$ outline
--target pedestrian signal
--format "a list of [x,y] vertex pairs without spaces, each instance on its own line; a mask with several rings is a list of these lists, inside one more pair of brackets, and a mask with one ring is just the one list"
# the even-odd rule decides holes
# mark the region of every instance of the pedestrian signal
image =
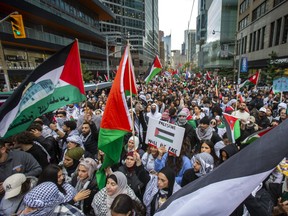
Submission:
[[14,33],[14,38],[26,38],[25,29],[22,18],[22,15],[10,15],[10,19],[12,27],[13,35]]

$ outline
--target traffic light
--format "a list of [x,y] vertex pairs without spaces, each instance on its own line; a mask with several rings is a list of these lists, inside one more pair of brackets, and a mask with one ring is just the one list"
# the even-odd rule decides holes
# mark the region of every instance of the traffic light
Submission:
[[14,38],[18,39],[19,38],[26,38],[25,29],[22,18],[22,15],[10,15],[10,19],[12,27],[13,35],[14,33]]

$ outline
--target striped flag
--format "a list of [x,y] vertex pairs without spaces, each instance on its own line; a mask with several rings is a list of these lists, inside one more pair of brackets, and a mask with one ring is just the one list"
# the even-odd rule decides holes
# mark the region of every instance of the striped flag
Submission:
[[112,86],[108,97],[107,102],[100,126],[99,137],[98,145],[99,149],[105,153],[104,161],[101,167],[97,172],[97,182],[100,189],[102,189],[105,185],[106,179],[105,172],[104,168],[110,167],[114,164],[119,163],[120,159],[121,152],[123,147],[123,143],[124,135],[131,131],[132,125],[132,120],[130,116],[129,109],[126,100],[126,96],[137,95],[137,90],[131,57],[129,46],[127,46],[123,55],[117,72]]
[[250,77],[249,78],[239,85],[239,89],[244,88],[242,87],[248,86],[257,85],[260,73],[258,72],[255,73],[255,74]]
[[225,124],[228,138],[232,143],[235,143],[235,140],[240,137],[240,124],[239,119],[231,115],[224,113],[223,114],[223,123]]
[[250,135],[244,140],[240,143],[243,145],[247,145],[250,144],[261,137],[265,134],[269,132],[273,127],[269,127],[269,128],[264,129],[260,131],[258,131]]
[[288,153],[288,146],[286,137],[288,126],[288,121],[286,120],[267,134],[266,134],[234,155],[210,173],[190,183],[171,196],[161,207],[155,216],[164,216],[169,215],[173,216],[184,215],[210,215],[217,216],[230,215],[269,174],[274,170],[277,165]]
[[161,71],[162,67],[161,63],[158,56],[156,55],[155,59],[154,59],[153,63],[145,75],[145,80],[146,84],[150,81]]
[[0,108],[0,137],[8,137],[19,133],[26,130],[36,118],[68,104],[80,102],[86,99],[81,69],[81,64],[79,52],[78,41],[76,40],[52,56],[40,65],[29,75]]
[[155,127],[157,128],[155,128],[155,132],[154,134],[157,138],[162,139],[168,142],[173,143],[174,133],[172,133],[163,129]]

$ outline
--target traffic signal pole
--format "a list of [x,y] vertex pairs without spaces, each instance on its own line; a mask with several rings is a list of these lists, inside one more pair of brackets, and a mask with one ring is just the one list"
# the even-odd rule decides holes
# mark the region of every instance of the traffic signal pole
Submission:
[[[11,91],[11,88],[8,74],[6,60],[5,62],[4,50],[2,46],[2,42],[0,39],[0,57],[2,68],[4,75],[5,83],[7,87],[7,90],[10,91]],[[17,12],[13,12],[7,16],[1,20],[0,19],[0,24],[6,20],[10,18],[11,15],[15,15],[19,13]]]

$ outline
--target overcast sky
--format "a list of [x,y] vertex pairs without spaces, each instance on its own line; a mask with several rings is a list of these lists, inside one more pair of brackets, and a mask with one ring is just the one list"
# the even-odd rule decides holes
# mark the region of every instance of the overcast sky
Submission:
[[[193,2],[194,0],[158,0],[159,6],[159,30],[164,31],[165,36],[171,33],[171,37],[172,43],[171,41],[172,50],[176,49],[177,50],[181,50],[181,45],[184,41],[184,31],[188,29],[188,22],[189,20]],[[197,9],[198,0],[195,0],[189,29],[196,29],[196,25]]]

